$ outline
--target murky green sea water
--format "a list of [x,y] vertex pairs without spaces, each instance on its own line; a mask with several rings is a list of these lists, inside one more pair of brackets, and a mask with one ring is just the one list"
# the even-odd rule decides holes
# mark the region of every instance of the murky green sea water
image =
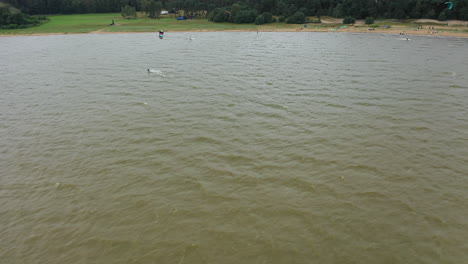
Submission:
[[326,263],[468,263],[468,39],[425,37],[413,37],[408,41],[393,35],[306,33],[167,33],[163,41],[153,34],[74,35],[0,38],[0,263]]

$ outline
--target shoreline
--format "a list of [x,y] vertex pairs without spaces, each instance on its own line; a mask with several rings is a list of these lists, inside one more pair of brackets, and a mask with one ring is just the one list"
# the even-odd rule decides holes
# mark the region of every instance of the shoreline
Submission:
[[166,32],[263,32],[311,32],[354,33],[386,34],[407,35],[420,35],[446,37],[468,38],[468,21],[456,20],[439,21],[432,19],[408,19],[404,20],[390,19],[375,20],[375,24],[367,25],[364,20],[358,20],[353,24],[343,24],[343,19],[325,16],[321,17],[321,23],[292,24],[280,23],[274,23],[259,25],[249,24],[215,23],[211,22],[206,19],[199,19],[179,21],[167,16],[156,20],[149,19],[144,16],[130,20],[122,18],[118,13],[94,14],[51,15],[48,22],[32,28],[8,30],[0,30],[0,37],[27,36],[39,36],[89,34],[113,34],[136,33],[153,33],[157,30],[162,29]]
[[[380,30],[376,29],[371,31],[360,28],[350,28],[352,27],[344,29],[327,28],[325,29],[311,29],[307,28],[289,29],[264,29],[258,30],[259,33],[264,32],[298,32],[296,33],[308,32],[351,33],[376,34],[381,34],[400,35],[400,34],[412,36],[430,36],[447,37],[468,38],[468,32],[452,32],[454,31],[447,32],[442,29],[426,30],[408,30],[388,29]],[[19,34],[0,34],[0,37],[39,36],[68,35],[98,34],[127,34],[150,33],[155,33],[151,31],[142,32],[132,31],[119,31],[111,32],[99,30],[97,31],[82,33],[69,33],[65,32],[43,33]],[[246,29],[244,30],[197,30],[167,31],[165,32],[176,33],[201,32],[257,32],[257,30],[250,30]]]
[[[170,30],[170,28],[165,31],[173,33],[178,32],[184,33],[191,32],[278,32],[319,32],[342,33],[356,33],[379,34],[413,35],[414,36],[432,36],[449,37],[468,38],[468,24],[464,25],[433,24],[431,25],[421,25],[425,22],[408,25],[394,25],[388,28],[380,27],[373,28],[365,25],[361,22],[353,25],[345,25],[334,23],[336,21],[329,21],[321,24],[295,25],[288,28],[277,28],[273,26],[260,26],[255,29],[212,29],[180,30]],[[71,35],[86,34],[104,34],[147,33],[153,33],[156,31],[107,31],[110,27],[103,27],[96,30],[88,32],[57,32],[47,33],[43,32],[37,33],[17,33],[5,34],[5,32],[0,32],[0,37],[31,36]],[[420,25],[422,29],[417,29]]]

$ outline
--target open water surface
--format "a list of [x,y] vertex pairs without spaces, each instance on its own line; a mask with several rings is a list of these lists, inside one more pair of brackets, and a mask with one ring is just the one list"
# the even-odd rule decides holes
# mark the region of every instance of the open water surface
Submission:
[[106,34],[12,37],[0,38],[0,263],[392,263],[468,263],[468,39],[414,36],[408,41],[393,35],[318,33],[175,33],[167,32],[164,40],[158,40],[156,34]]

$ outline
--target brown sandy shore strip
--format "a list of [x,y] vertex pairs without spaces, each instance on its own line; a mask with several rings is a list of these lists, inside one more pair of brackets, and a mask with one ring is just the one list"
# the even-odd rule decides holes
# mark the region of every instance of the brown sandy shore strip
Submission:
[[[468,32],[461,32],[429,30],[419,30],[397,29],[391,29],[379,30],[377,29],[372,31],[366,30],[362,28],[351,28],[340,29],[332,32],[330,28],[320,29],[301,28],[295,29],[263,29],[258,31],[259,32],[319,32],[342,33],[357,33],[380,34],[391,34],[400,35],[400,33],[407,35],[417,35],[436,36],[449,37],[468,38]],[[153,32],[105,32],[101,30],[85,33],[44,33],[22,34],[0,34],[0,37],[32,36],[66,35],[91,34],[113,34],[146,33],[155,33]],[[177,33],[196,32],[258,32],[255,30],[194,30],[192,31],[166,31],[169,32]]]

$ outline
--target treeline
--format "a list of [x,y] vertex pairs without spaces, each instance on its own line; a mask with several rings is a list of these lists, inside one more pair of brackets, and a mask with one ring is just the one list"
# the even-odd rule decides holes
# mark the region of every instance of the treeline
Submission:
[[12,29],[32,27],[41,23],[41,20],[46,20],[46,16],[39,16],[33,17],[27,14],[22,13],[21,11],[7,4],[0,3],[0,29]]
[[468,0],[452,0],[453,9],[448,10],[447,0],[245,0],[241,1],[237,0],[119,0],[3,0],[30,14],[56,14],[120,12],[122,7],[128,6],[133,7],[138,11],[142,11],[152,2],[161,2],[163,8],[167,10],[182,10],[190,14],[208,14],[217,8],[231,9],[235,4],[246,6],[257,14],[270,13],[276,16],[290,17],[299,12],[307,16],[314,16],[353,17],[357,19],[363,19],[367,17],[404,19],[409,18],[452,19],[468,20]]

